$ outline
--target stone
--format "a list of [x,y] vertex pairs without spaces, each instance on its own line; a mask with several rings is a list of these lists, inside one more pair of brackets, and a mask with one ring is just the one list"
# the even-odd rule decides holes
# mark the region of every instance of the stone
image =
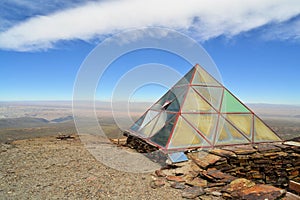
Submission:
[[165,181],[162,179],[159,179],[151,181],[150,185],[152,189],[153,188],[154,189],[159,188],[165,185]]
[[207,174],[215,179],[215,181],[218,181],[227,183],[231,182],[236,179],[235,177],[228,174],[224,173],[219,170],[212,169],[208,169],[207,172]]
[[165,169],[161,170],[163,174],[165,174],[167,176],[174,176],[176,173],[175,169]]
[[300,142],[292,141],[288,141],[283,143],[284,145],[295,146],[300,147]]
[[289,184],[289,189],[298,193],[300,193],[300,183],[294,181],[290,181]]
[[241,190],[236,194],[238,194],[237,198],[242,198],[246,200],[257,200],[274,199],[278,199],[284,196],[286,192],[285,190],[277,188],[273,186],[267,185],[254,185],[254,186],[249,188],[245,188]]
[[185,189],[186,187],[184,184],[176,182],[175,182],[170,185],[172,188],[179,189]]
[[287,200],[299,200],[300,198],[300,196],[297,195],[289,192],[287,192],[286,195],[287,196],[282,199]]
[[207,187],[210,188],[215,187],[219,187],[224,186],[227,184],[224,182],[219,182],[217,183],[208,183]]
[[181,182],[185,182],[184,178],[181,176],[174,176],[168,175],[170,176],[166,176],[166,179],[169,181]]
[[186,184],[193,186],[206,187],[207,185],[207,180],[202,179],[198,177],[195,178],[191,180],[186,180]]
[[207,169],[209,167],[207,166],[213,165],[217,162],[220,161],[226,161],[226,158],[225,158],[212,154],[202,151],[198,152],[195,152],[191,153],[188,155],[190,159],[194,161],[197,165],[203,169]]
[[255,153],[258,150],[255,150],[252,146],[248,145],[236,145],[238,146],[234,146],[224,147],[223,149],[234,152],[235,154],[240,155],[247,155]]
[[237,179],[233,181],[228,185],[223,188],[223,191],[230,193],[234,191],[241,190],[241,189],[253,187],[255,184],[255,183],[251,181],[244,178],[240,178],[238,179]]
[[217,191],[213,191],[211,194],[214,196],[222,196],[222,193]]
[[223,200],[223,198],[222,197],[218,197],[210,195],[202,195],[204,196],[200,196],[199,199],[202,200]]
[[190,187],[183,190],[182,197],[184,198],[191,199],[195,199],[195,198],[200,196],[204,194],[205,194],[205,193],[202,187],[201,187],[193,186],[195,187]]
[[214,149],[210,151],[209,152],[209,153],[214,154],[218,156],[229,158],[233,158],[237,157],[235,153],[234,152],[222,149]]
[[267,144],[259,144],[255,147],[258,151],[258,152],[262,153],[273,152],[277,152],[281,151],[281,149],[275,145],[274,144],[270,144],[266,143]]
[[159,169],[160,170],[156,170],[155,173],[155,175],[158,177],[165,177],[166,175],[163,171]]

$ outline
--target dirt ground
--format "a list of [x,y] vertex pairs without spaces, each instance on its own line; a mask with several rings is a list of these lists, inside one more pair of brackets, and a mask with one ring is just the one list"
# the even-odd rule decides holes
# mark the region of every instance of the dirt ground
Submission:
[[78,138],[71,140],[58,140],[53,136],[29,139],[15,141],[11,144],[0,144],[0,199],[181,199],[181,192],[166,186],[158,189],[151,189],[150,184],[152,178],[150,173],[142,174],[127,173],[118,171],[107,167],[96,160],[83,146]]

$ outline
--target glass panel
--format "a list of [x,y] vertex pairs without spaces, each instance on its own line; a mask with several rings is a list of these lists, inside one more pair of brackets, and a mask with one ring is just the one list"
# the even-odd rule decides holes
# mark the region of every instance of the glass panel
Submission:
[[157,121],[161,115],[157,115],[156,117],[152,119],[152,120],[139,130],[139,132],[141,135],[141,136],[145,137],[149,137],[152,132],[153,129]]
[[175,114],[171,115],[172,116],[168,115],[165,111],[163,112],[161,112],[160,116],[158,118],[154,127],[153,128],[152,132],[150,136],[154,135],[155,134],[161,129],[165,126],[165,125],[170,119],[170,118],[175,116]]
[[130,130],[137,131],[138,131],[139,128],[140,130],[140,125],[141,125],[146,115],[146,113],[136,121],[130,128]]
[[198,134],[196,130],[191,127],[182,117],[179,117],[174,131],[168,147],[169,149],[176,148],[184,148],[195,147],[195,146],[199,147],[204,146],[208,146],[207,142]]
[[249,141],[240,133],[239,133],[237,129],[236,129],[222,117],[220,115],[219,119],[217,135],[216,136],[215,145],[223,145],[234,144],[238,144],[249,143]]
[[183,86],[182,87],[178,87],[174,88],[171,90],[175,97],[172,102],[167,108],[168,111],[178,112],[180,111],[180,107],[184,99],[185,95],[187,91],[187,87]]
[[159,113],[158,111],[148,110],[145,116],[143,123],[141,124],[141,128],[142,128],[148,124],[152,119],[156,117]]
[[213,143],[213,139],[216,131],[216,127],[218,118],[218,114],[182,114],[183,117],[196,128],[212,143]]
[[198,66],[196,69],[198,70],[195,73],[194,77],[192,81],[192,85],[199,85],[216,86],[221,86],[212,76],[205,71],[202,67]]
[[184,103],[182,107],[181,113],[182,112],[207,112],[209,113],[216,112],[208,103],[203,100],[205,99],[203,99],[191,88],[190,87]]
[[151,141],[163,147],[165,147],[167,143],[172,130],[173,130],[174,123],[176,118],[176,114],[169,122],[153,136],[151,137]]
[[234,126],[242,132],[251,140],[252,140],[252,135],[253,119],[253,115],[251,114],[227,114],[223,116],[230,121]]
[[171,92],[169,90],[165,95],[160,98],[150,109],[153,110],[161,111],[162,109],[162,105],[166,104],[165,103],[169,98],[169,96]]
[[219,111],[220,110],[220,106],[223,93],[223,88],[221,87],[209,87],[197,86],[193,86],[193,88],[209,102],[215,109]]
[[254,124],[255,128],[254,135],[254,142],[262,142],[277,141],[281,141],[281,139],[268,127],[258,118],[255,115],[255,120]]
[[191,79],[195,70],[194,66],[185,76],[176,83],[174,87],[181,85],[189,85],[191,81]]
[[250,113],[250,111],[240,102],[231,94],[226,90],[225,89],[222,105],[222,112],[224,113],[233,112],[237,112],[241,113],[243,112]]

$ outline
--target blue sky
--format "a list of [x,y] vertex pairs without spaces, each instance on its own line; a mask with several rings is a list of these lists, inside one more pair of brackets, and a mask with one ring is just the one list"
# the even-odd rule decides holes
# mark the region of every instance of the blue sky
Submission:
[[[204,47],[216,64],[221,74],[225,86],[243,101],[250,103],[300,104],[299,80],[300,68],[300,5],[298,1],[250,1],[244,2],[235,0],[211,2],[207,0],[186,2],[177,0],[169,1],[140,1],[134,0],[94,1],[72,0],[67,1],[9,0],[2,0],[0,4],[0,101],[37,100],[71,100],[74,82],[81,64],[89,53],[102,41],[110,35],[135,28],[146,27],[163,27],[173,29],[183,33],[194,39]],[[96,93],[97,98],[101,100],[109,100],[111,92],[119,78],[128,70],[140,64],[153,63],[160,63],[172,67],[181,74],[186,73],[191,66],[186,62],[171,54],[153,50],[145,50],[132,53],[122,57],[111,65],[111,69],[107,71],[101,83],[105,85],[105,93]],[[152,85],[139,90],[136,96],[140,100],[154,100],[158,98],[167,90],[157,85]]]

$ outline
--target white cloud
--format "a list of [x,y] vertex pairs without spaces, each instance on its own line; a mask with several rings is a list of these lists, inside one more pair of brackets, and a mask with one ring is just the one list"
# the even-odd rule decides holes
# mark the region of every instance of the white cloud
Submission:
[[[102,35],[109,34],[128,29],[149,26],[157,26],[177,29],[192,34],[200,40],[207,40],[222,35],[229,36],[233,36],[256,28],[271,23],[281,23],[294,17],[300,14],[300,5],[298,0],[254,0],[250,1],[230,0],[225,1],[221,0],[191,0],[187,1],[179,0],[153,0],[149,1],[133,0],[115,0],[109,1],[89,3],[82,6],[61,11],[45,16],[36,16],[18,24],[0,33],[0,48],[22,51],[31,50],[45,49],[53,47],[56,42],[62,40],[70,40],[79,39],[88,41]],[[299,30],[293,32],[299,34]]]

